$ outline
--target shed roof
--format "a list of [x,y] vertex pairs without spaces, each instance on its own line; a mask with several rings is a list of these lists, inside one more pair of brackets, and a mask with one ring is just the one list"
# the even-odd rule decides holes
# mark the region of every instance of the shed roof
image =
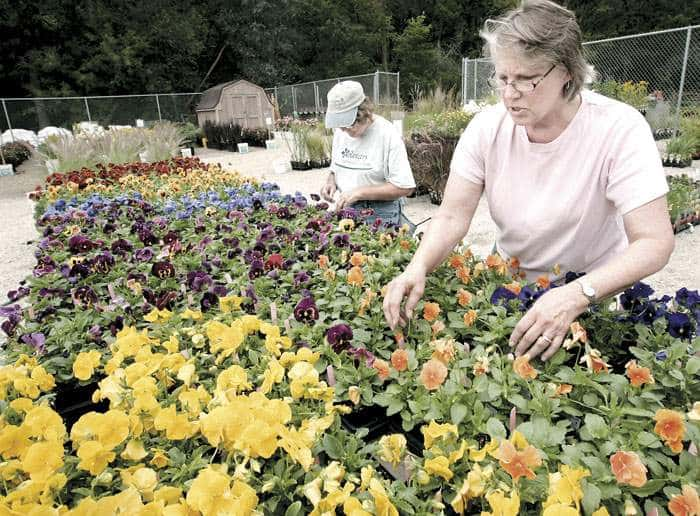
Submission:
[[243,79],[239,79],[219,84],[208,89],[203,92],[200,100],[196,107],[196,111],[213,110],[219,103],[223,89],[230,85],[241,82],[245,82],[261,89],[260,87]]

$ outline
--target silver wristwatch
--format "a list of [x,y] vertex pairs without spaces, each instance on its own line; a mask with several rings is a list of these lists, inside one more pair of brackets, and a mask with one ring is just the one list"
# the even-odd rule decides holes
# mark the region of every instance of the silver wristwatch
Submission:
[[582,294],[588,299],[589,303],[594,303],[596,300],[596,291],[588,282],[583,279],[579,279],[575,281],[581,288]]

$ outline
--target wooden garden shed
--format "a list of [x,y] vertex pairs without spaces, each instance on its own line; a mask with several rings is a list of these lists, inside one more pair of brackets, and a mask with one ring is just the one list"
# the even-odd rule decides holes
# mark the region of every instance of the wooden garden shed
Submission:
[[199,126],[203,126],[205,122],[209,121],[216,124],[231,122],[235,123],[244,128],[266,128],[266,119],[273,120],[273,107],[263,88],[243,79],[220,84],[209,89],[204,92],[196,108],[196,112]]

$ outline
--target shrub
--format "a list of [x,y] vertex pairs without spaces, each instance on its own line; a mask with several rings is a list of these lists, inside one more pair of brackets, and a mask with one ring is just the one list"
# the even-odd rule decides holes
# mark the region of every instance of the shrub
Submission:
[[2,153],[5,163],[11,164],[16,168],[31,157],[31,146],[24,142],[12,142],[2,145]]

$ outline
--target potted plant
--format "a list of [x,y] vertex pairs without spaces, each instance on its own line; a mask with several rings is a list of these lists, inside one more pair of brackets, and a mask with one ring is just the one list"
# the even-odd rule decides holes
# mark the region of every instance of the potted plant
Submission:
[[325,150],[325,146],[324,135],[317,130],[313,130],[309,132],[306,144],[309,160],[310,168],[322,168],[324,165],[324,160],[326,155]]
[[2,163],[0,166],[0,176],[7,175],[14,175],[13,164],[7,164],[5,160],[5,156],[3,150],[3,145],[0,144],[0,159]]
[[306,170],[310,169],[307,143],[309,138],[310,128],[306,123],[298,122],[291,125],[290,130],[291,134],[290,138],[286,140],[287,146],[290,152],[290,157],[291,165],[293,170]]

